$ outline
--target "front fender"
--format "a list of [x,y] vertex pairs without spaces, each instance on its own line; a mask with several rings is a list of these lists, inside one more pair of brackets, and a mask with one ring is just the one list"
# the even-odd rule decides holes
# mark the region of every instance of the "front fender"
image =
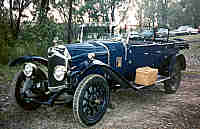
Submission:
[[94,71],[102,71],[110,76],[110,77],[121,85],[121,87],[126,88],[132,88],[136,90],[138,89],[136,88],[129,83],[129,82],[126,78],[116,71],[111,67],[108,65],[98,60],[93,60],[88,66],[87,68],[82,71],[79,75],[80,78],[83,78],[91,72],[92,73]]
[[12,61],[8,64],[10,67],[22,64],[28,62],[34,62],[39,63],[47,67],[48,67],[48,60],[42,57],[36,56],[22,56]]

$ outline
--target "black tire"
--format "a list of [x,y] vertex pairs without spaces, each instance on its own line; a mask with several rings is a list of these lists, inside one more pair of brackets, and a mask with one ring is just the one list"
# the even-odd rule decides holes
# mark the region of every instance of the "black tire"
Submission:
[[86,76],[79,84],[76,90],[73,101],[73,111],[75,119],[75,120],[79,121],[80,124],[85,127],[91,126],[95,124],[102,119],[107,109],[109,102],[110,97],[109,88],[107,81],[100,75],[95,74],[91,74],[91,75]]
[[[38,108],[38,106],[39,108],[41,104],[35,103],[31,101],[26,100],[25,98],[25,94],[23,94],[22,95],[21,90],[23,87],[24,83],[26,79],[26,77],[23,72],[24,71],[22,71],[18,73],[16,77],[16,80],[14,84],[15,84],[14,95],[16,102],[19,106],[25,110],[34,110]],[[45,74],[40,70],[38,68],[37,78],[40,79],[45,80],[46,78]]]
[[180,85],[181,79],[181,74],[182,76],[181,70],[181,66],[179,62],[177,62],[173,65],[172,70],[169,74],[171,78],[168,80],[164,82],[164,88],[166,93],[171,94],[176,92]]

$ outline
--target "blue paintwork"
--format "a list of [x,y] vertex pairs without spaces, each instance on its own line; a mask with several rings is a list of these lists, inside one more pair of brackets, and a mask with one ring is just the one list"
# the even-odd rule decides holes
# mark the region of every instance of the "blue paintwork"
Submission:
[[101,60],[105,62],[107,58],[105,57],[107,57],[107,53],[106,49],[102,46],[99,45],[95,43],[79,43],[75,44],[71,44],[67,45],[66,46],[72,58],[72,66],[76,66],[80,64],[82,62],[86,60],[88,60],[88,53],[96,53],[97,57],[100,56],[102,56]]
[[[126,77],[130,73],[135,74],[136,70],[138,67],[149,66],[155,68],[159,68],[161,63],[166,59],[164,58],[174,55],[178,52],[174,47],[174,43],[168,44],[162,44],[150,42],[143,42],[135,44],[126,44],[126,46],[124,46],[122,42],[101,41],[97,41],[105,45],[109,50],[110,54],[110,67],[112,67],[115,71],[120,73],[121,74]],[[88,57],[88,53],[95,53],[95,59],[97,59],[101,61],[106,64],[108,64],[108,53],[106,49],[106,48],[94,41],[93,42],[87,43],[70,44],[66,46],[69,52],[72,57],[72,67],[75,66],[83,66],[83,63],[86,67],[87,65]],[[116,66],[116,57],[122,57],[122,67],[120,67],[120,68]],[[127,47],[127,58],[125,58],[125,54],[126,48],[124,47]],[[81,67],[83,68],[78,70],[81,70],[85,67]]]
[[[86,43],[82,43],[68,44],[64,45],[67,49],[70,56],[66,57],[69,59],[69,71],[66,75],[67,81],[71,86],[74,91],[75,91],[78,84],[83,78],[89,74],[99,74],[104,76],[108,81],[112,83],[117,83],[116,82],[122,86],[126,87],[129,81],[134,81],[135,77],[136,69],[140,67],[149,66],[153,68],[157,68],[159,70],[159,74],[164,76],[168,76],[169,68],[168,66],[170,65],[172,57],[177,55],[180,49],[176,47],[174,42],[168,42],[160,41],[152,42],[146,41],[132,42],[128,44],[122,42],[102,41],[97,41],[90,41]],[[66,61],[62,56],[57,55],[49,58],[49,71],[48,69],[49,75],[49,87],[55,87],[65,83],[65,79],[58,83],[54,83],[55,81],[53,75],[55,65],[64,65],[60,64],[60,60]],[[65,53],[63,53],[63,46],[54,46],[61,55]],[[95,55],[94,60],[88,58],[88,53],[94,53]],[[117,59],[121,60],[121,66],[117,66]],[[50,61],[54,58],[55,61]],[[183,59],[183,65],[185,63]],[[96,64],[94,61],[97,60]]]
[[[97,59],[105,63],[106,64],[108,64],[108,53],[105,47],[95,42],[92,42],[88,43],[84,43],[72,44],[66,45],[67,48],[72,58],[72,66],[76,66],[80,64],[80,63],[85,61],[88,60],[88,53],[95,53],[95,59]],[[110,66],[119,72],[123,72],[123,68],[116,68],[116,57],[122,57],[123,59],[123,61],[125,57],[124,52],[124,48],[122,43],[110,42],[103,42],[102,40],[101,44],[102,43],[108,47],[110,54]],[[125,64],[122,65],[125,66]],[[124,63],[124,61],[122,62]]]

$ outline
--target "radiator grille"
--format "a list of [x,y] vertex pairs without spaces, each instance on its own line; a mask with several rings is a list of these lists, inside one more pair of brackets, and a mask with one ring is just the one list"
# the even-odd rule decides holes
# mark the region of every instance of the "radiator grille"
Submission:
[[48,58],[48,73],[49,83],[50,85],[48,86],[53,87],[60,86],[65,84],[65,81],[59,81],[55,80],[54,75],[53,77],[54,69],[57,65],[67,66],[66,65],[65,59],[62,58],[57,56],[53,56],[53,57]]

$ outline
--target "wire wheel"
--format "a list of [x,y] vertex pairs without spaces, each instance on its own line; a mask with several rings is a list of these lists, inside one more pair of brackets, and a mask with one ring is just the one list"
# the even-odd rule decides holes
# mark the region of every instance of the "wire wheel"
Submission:
[[101,76],[96,74],[92,74],[85,77],[79,84],[77,88],[74,96],[73,107],[73,111],[75,119],[81,123],[84,127],[91,126],[95,124],[99,121],[101,120],[105,113],[109,102],[109,87],[106,80]]
[[[33,84],[33,80],[31,78],[27,78],[22,71],[18,73],[16,82],[15,87],[15,91],[14,93],[17,104],[25,110],[34,110],[39,107],[40,107],[41,104],[35,103],[31,101],[30,102],[31,97],[27,97],[33,92],[29,89],[31,88]],[[43,73],[42,75],[42,71],[38,71],[40,72],[36,75],[38,76],[37,78],[41,79],[45,79],[46,77]],[[29,87],[30,88],[25,88],[25,87]]]
[[165,81],[164,84],[165,92],[168,93],[175,93],[179,87],[180,86],[181,76],[181,67],[179,62],[176,62],[173,66],[172,71],[170,73],[170,80]]

